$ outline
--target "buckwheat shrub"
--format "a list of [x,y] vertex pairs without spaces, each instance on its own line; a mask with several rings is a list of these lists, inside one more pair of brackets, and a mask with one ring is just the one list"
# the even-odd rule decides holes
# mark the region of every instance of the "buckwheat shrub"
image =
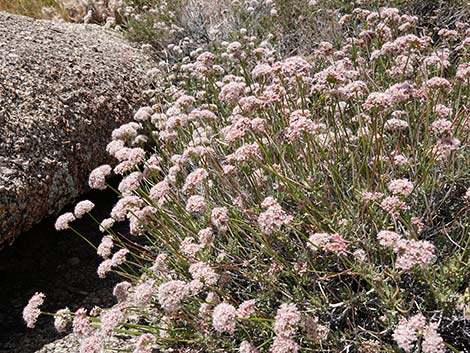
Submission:
[[[230,33],[230,42],[214,39],[208,47],[183,36],[177,43],[162,46],[162,60],[149,76],[153,89],[145,93],[148,105],[137,113],[135,121],[115,130],[106,150],[115,161],[91,178],[95,186],[106,188],[106,176],[114,171],[123,181],[117,191],[119,199],[101,229],[107,237],[99,247],[104,260],[98,271],[101,277],[114,270],[126,283],[116,287],[115,321],[101,329],[107,310],[88,312],[90,328],[83,337],[99,336],[105,348],[114,334],[124,333],[137,339],[145,334],[153,335],[161,351],[257,352],[364,351],[464,351],[464,345],[434,319],[460,331],[466,318],[470,248],[467,238],[469,218],[467,197],[470,163],[468,152],[470,88],[468,24],[461,23],[430,38],[421,27],[421,20],[392,8],[378,8],[370,4],[335,7],[338,1],[308,5],[306,0],[232,2],[223,8],[237,14],[241,27]],[[318,17],[327,9],[338,25],[337,37],[320,41],[307,55],[284,56],[282,23],[298,9],[305,17],[307,6]],[[176,2],[145,3],[131,2],[140,10],[132,14],[133,6],[123,15],[142,25],[142,18],[157,18]],[[178,11],[155,24],[157,29],[177,32]],[[116,222],[125,222],[131,235],[118,233],[112,229]]]

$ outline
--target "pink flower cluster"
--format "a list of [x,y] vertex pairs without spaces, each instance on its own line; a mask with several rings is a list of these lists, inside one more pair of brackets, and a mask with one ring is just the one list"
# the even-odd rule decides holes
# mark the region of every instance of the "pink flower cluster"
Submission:
[[198,168],[197,169],[190,173],[186,178],[185,184],[184,184],[182,189],[183,193],[186,193],[194,191],[197,188],[202,186],[203,184],[207,179],[209,175],[205,168]]
[[410,195],[414,188],[414,186],[412,182],[407,179],[394,179],[389,183],[388,188],[391,193],[395,195],[399,195],[408,196]]
[[115,253],[111,259],[107,259],[105,260],[98,266],[97,273],[100,278],[105,278],[107,274],[108,273],[114,268],[119,266],[123,263],[124,263],[126,255],[129,253],[129,250],[124,248]]
[[309,238],[309,241],[307,245],[313,252],[320,250],[331,252],[339,256],[343,256],[346,255],[346,251],[347,245],[346,241],[339,234],[319,233],[312,233]]
[[219,276],[209,265],[203,262],[196,262],[189,267],[189,272],[193,278],[193,279],[201,282],[207,286],[213,286],[217,284]]
[[236,326],[237,310],[233,305],[226,303],[222,303],[217,305],[214,309],[212,317],[212,324],[215,330],[222,333],[225,332],[231,334],[235,333]]
[[156,339],[154,335],[147,333],[145,333],[139,337],[134,350],[133,353],[152,353],[154,347],[152,346],[156,343]]
[[438,325],[437,323],[427,323],[425,318],[422,314],[418,314],[408,319],[402,318],[395,329],[393,334],[393,338],[400,348],[408,352],[412,351],[419,337],[423,338],[421,345],[422,353],[443,353],[446,351],[443,339],[442,338],[437,331]]
[[177,280],[173,280],[162,284],[158,287],[157,293],[158,301],[161,306],[165,311],[170,312],[174,312],[178,310],[182,302],[188,295],[188,291],[186,282],[181,281]]
[[189,197],[186,204],[186,211],[194,215],[200,215],[204,213],[206,209],[207,205],[204,196],[200,195],[194,195],[190,197]]
[[216,227],[219,232],[223,233],[227,231],[229,223],[229,217],[227,208],[223,207],[217,207],[212,210],[211,215],[211,220],[212,224]]
[[239,349],[239,353],[258,353],[258,351],[251,343],[247,341],[243,341],[240,345]]
[[297,342],[294,341],[293,338],[297,330],[297,327],[300,320],[300,314],[295,304],[289,304],[285,303],[280,306],[275,317],[274,330],[276,336],[273,341],[270,348],[270,353],[297,353],[299,348]]
[[57,331],[57,332],[61,333],[66,331],[67,327],[72,320],[72,318],[71,311],[67,308],[63,309],[61,309],[57,311],[54,317],[54,326]]
[[26,323],[28,328],[34,328],[34,327],[39,316],[41,312],[39,308],[44,302],[45,295],[43,293],[37,292],[30,298],[30,299],[27,305],[23,310],[23,318]]
[[[262,203],[267,207],[267,210],[261,213],[258,218],[258,224],[262,233],[269,235],[274,233],[280,230],[282,226],[290,223],[294,218],[285,211],[282,208],[273,198],[269,197]],[[266,200],[274,201],[267,206],[266,201]]]
[[95,207],[94,203],[88,200],[84,200],[77,203],[74,209],[74,214],[77,219],[78,219],[82,217],[87,213],[88,213]]
[[68,229],[70,227],[70,223],[74,221],[76,218],[73,213],[69,212],[66,213],[58,217],[55,223],[55,229],[59,231],[62,230]]
[[89,186],[94,189],[98,189],[102,190],[106,189],[107,185],[106,184],[106,177],[110,174],[112,170],[111,166],[107,165],[103,165],[99,167],[98,167],[91,172],[89,176]]
[[378,233],[377,238],[381,246],[392,249],[397,254],[396,267],[405,271],[409,271],[415,266],[423,266],[431,264],[435,258],[435,246],[428,241],[411,240],[403,239],[401,235],[392,231],[382,231]]
[[395,196],[387,196],[389,197],[384,198],[380,204],[380,207],[394,218],[396,218],[400,215],[400,211],[405,210],[409,209],[408,208],[407,204]]
[[292,112],[289,118],[289,126],[284,130],[286,140],[290,143],[294,142],[293,141],[301,139],[304,134],[312,134],[319,131],[326,129],[326,126],[323,124],[318,124],[311,120],[308,113],[300,110]]

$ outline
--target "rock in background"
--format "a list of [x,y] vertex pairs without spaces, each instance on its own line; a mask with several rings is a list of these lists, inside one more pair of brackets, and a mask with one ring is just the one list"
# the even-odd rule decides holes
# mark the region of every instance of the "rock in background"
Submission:
[[138,106],[141,92],[144,88],[145,58],[139,51],[133,48],[117,35],[93,25],[78,25],[46,21],[38,21],[23,17],[0,13],[0,248],[47,216],[57,212],[65,205],[87,190],[88,173],[97,166],[107,162],[109,158],[105,150],[112,130],[124,122],[131,120],[134,107]]

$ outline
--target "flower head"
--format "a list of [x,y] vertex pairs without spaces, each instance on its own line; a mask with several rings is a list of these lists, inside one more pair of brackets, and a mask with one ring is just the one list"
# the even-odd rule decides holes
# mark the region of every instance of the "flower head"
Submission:
[[88,200],[83,200],[85,201],[81,201],[75,206],[74,213],[75,217],[78,219],[80,218],[87,213],[89,213],[94,207],[95,206],[94,203]]
[[212,323],[215,330],[219,332],[226,332],[230,334],[234,333],[236,326],[237,311],[234,306],[227,303],[221,303],[216,306],[213,313],[212,319]]
[[110,174],[112,170],[111,166],[107,165],[103,165],[99,167],[98,167],[91,172],[89,178],[89,186],[94,189],[98,189],[102,190],[106,189],[106,177]]
[[292,338],[281,336],[276,336],[271,344],[269,352],[272,353],[297,353],[299,348],[298,344]]
[[412,182],[407,179],[396,179],[391,181],[388,187],[389,191],[396,195],[399,194],[399,195],[408,196],[410,195],[414,188],[414,186]]
[[[262,232],[263,233],[268,235],[273,233],[279,231],[283,225],[289,224],[294,218],[281,208],[281,206],[277,202],[272,204],[267,209],[267,210],[261,213],[258,218],[258,224]],[[266,204],[266,202],[263,203]]]
[[189,213],[196,215],[198,215],[203,214],[206,208],[206,202],[204,197],[200,195],[193,195],[187,200],[186,209]]
[[54,327],[56,328],[57,332],[61,333],[66,331],[67,327],[72,320],[72,316],[70,310],[67,308],[63,309],[61,309],[57,311],[54,317]]
[[132,353],[152,353],[153,349],[153,345],[156,343],[156,339],[154,335],[147,333],[145,333],[138,338],[135,349]]
[[158,301],[161,306],[165,311],[172,312],[178,310],[180,306],[182,301],[186,298],[188,294],[188,290],[185,282],[177,280],[173,280],[162,284],[158,287],[157,293]]
[[275,317],[274,330],[277,336],[288,337],[292,337],[297,329],[297,326],[300,319],[300,314],[295,304],[289,304],[285,303],[280,306]]
[[218,232],[225,232],[228,228],[229,219],[228,212],[227,208],[223,207],[217,207],[212,210],[211,215],[211,221],[214,226],[220,231]]
[[34,328],[34,327],[39,316],[41,312],[39,308],[44,302],[45,295],[43,293],[37,292],[30,298],[30,299],[27,305],[23,310],[23,318],[26,323],[28,328]]
[[69,223],[74,221],[76,218],[73,213],[69,212],[66,213],[58,217],[55,223],[55,229],[59,231],[62,230],[68,229],[70,227]]

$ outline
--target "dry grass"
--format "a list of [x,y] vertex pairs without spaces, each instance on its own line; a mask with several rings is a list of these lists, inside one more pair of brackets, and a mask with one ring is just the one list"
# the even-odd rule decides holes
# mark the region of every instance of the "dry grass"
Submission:
[[[58,1],[54,0],[0,0],[0,11],[3,11],[16,14],[23,15],[35,18],[41,19],[53,17],[52,14],[58,15],[66,19],[67,15],[63,8]],[[45,11],[48,7],[51,11]]]

